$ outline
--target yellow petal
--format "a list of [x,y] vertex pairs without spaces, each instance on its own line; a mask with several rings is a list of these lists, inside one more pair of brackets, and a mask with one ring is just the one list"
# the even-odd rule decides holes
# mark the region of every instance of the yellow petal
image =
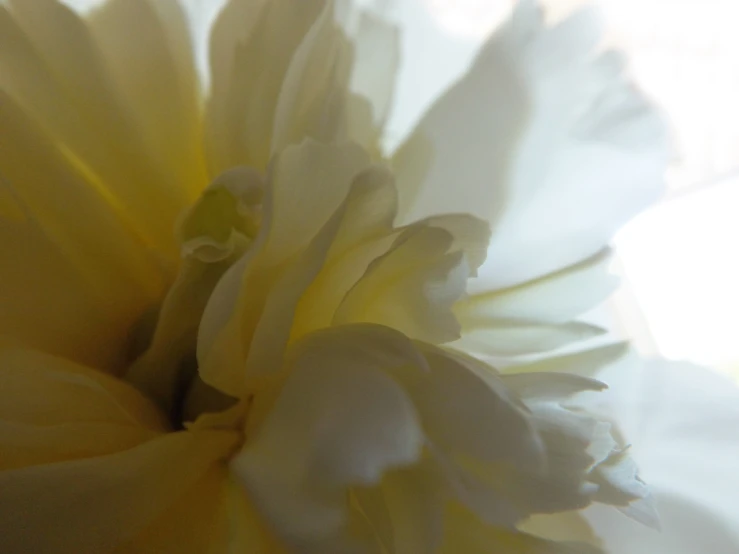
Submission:
[[167,428],[157,408],[132,387],[105,374],[53,356],[31,351],[4,349],[0,354],[0,469],[5,470],[114,453],[134,447],[161,434]]
[[[0,86],[32,115],[93,185],[113,199],[146,246],[172,264],[178,258],[171,228],[178,213],[192,198],[192,192],[176,178],[180,170],[170,164],[161,164],[149,149],[145,134],[136,127],[134,109],[118,91],[116,83],[87,22],[62,2],[42,0],[12,1],[10,15],[5,7],[0,12],[0,34],[7,43],[0,50],[0,65],[3,69]],[[157,37],[153,37],[148,33],[139,37],[140,43],[157,43]],[[186,120],[192,115],[178,113],[174,116]]]
[[[262,225],[260,233],[250,251],[226,273],[215,289],[206,307],[198,336],[198,355],[201,375],[205,381],[226,393],[238,396],[243,387],[247,373],[239,363],[244,363],[249,355],[258,373],[279,370],[282,349],[288,339],[296,305],[304,291],[319,272],[342,221],[345,201],[355,176],[369,165],[368,155],[356,145],[324,145],[308,140],[298,146],[289,147],[276,158],[265,194]],[[258,327],[264,342],[254,340]]]
[[352,190],[346,200],[344,216],[326,258],[324,266],[304,294],[296,310],[291,337],[295,339],[310,331],[331,325],[333,317],[345,294],[362,276],[371,262],[386,252],[397,234],[393,227],[397,204],[397,193],[392,176],[384,167],[376,166],[363,171],[354,181]]
[[333,320],[334,324],[354,322],[370,322],[391,326],[414,338],[432,343],[443,343],[459,338],[460,326],[450,307],[464,294],[469,269],[461,252],[447,253],[454,238],[444,229],[421,226],[407,229],[396,241],[387,253],[372,262],[364,275],[347,294],[339,307]]
[[3,187],[7,187],[24,212],[23,221],[0,219],[0,237],[3,247],[5,269],[0,276],[0,286],[3,292],[0,309],[0,333],[14,337],[30,346],[103,368],[115,367],[124,361],[127,336],[136,319],[157,300],[168,279],[159,255],[148,249],[146,241],[124,207],[71,161],[64,151],[9,98],[0,92],[0,164],[3,168]]
[[[203,147],[203,133],[200,110],[199,85],[195,71],[194,48],[191,42],[186,16],[179,2],[175,0],[109,0],[88,16],[88,24],[117,94],[121,99],[146,150],[161,168],[168,179],[158,186],[176,186],[175,193],[192,201],[209,181]],[[134,41],[131,34],[134,29],[136,34]]]
[[164,512],[182,499],[189,488],[194,485],[235,446],[238,437],[224,430],[200,433],[182,432],[169,434],[116,454],[23,468],[0,472],[0,517],[4,548],[11,552],[48,552],[78,554],[98,554],[133,540]]

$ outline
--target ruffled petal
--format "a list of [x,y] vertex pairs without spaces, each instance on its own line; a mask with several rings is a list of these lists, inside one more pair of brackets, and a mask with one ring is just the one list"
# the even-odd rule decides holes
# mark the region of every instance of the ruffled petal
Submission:
[[295,345],[291,354],[290,375],[257,435],[232,461],[231,466],[279,535],[291,542],[307,544],[340,535],[347,521],[346,487],[352,485],[370,486],[378,483],[387,469],[411,464],[419,458],[423,435],[413,404],[396,382],[383,369],[417,363],[412,346],[402,335],[378,326],[349,326],[330,329],[310,335]]

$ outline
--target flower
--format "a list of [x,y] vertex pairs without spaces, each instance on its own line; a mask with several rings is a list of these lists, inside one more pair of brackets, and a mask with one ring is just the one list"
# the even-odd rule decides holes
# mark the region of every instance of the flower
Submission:
[[[549,30],[529,2],[488,46],[469,75],[435,106],[403,148],[387,160],[378,143],[389,91],[351,65],[350,39],[333,19],[333,2],[277,0],[261,4],[231,0],[212,30],[210,93],[201,101],[184,17],[175,1],[109,0],[85,19],[55,0],[25,0],[0,9],[2,92],[3,241],[9,248],[2,289],[12,293],[2,314],[0,510],[5,547],[17,552],[218,552],[236,549],[269,552],[442,552],[500,550],[593,551],[585,544],[557,544],[517,528],[530,515],[580,509],[595,501],[622,507],[645,506],[646,490],[606,422],[565,404],[573,394],[603,389],[601,382],[561,372],[577,365],[599,366],[621,356],[622,348],[608,347],[518,367],[516,374],[503,375],[469,353],[504,356],[546,351],[596,331],[570,320],[606,294],[602,248],[617,223],[597,220],[598,234],[579,221],[589,238],[562,257],[545,256],[516,269],[492,290],[467,296],[468,280],[482,271],[490,239],[495,264],[505,260],[504,235],[520,224],[510,219],[537,176],[520,167],[493,215],[480,182],[513,128],[463,118],[441,134],[453,100],[503,66],[532,90],[532,105],[549,98],[535,75],[597,76],[596,86],[561,109],[563,119],[531,130],[519,109],[508,111],[523,142],[513,159],[527,167],[528,148],[551,144],[549,129],[558,129],[564,152],[572,155],[592,132],[620,162],[635,156],[620,133],[652,131],[653,114],[623,88],[619,71],[589,60],[593,40],[573,41],[559,54],[573,66],[535,61],[542,49],[559,44],[559,33],[586,30],[586,20]],[[461,192],[449,200],[480,198],[481,205],[455,213],[428,207],[443,181],[456,183]],[[490,157],[460,150],[460,123],[487,146]],[[624,96],[634,120],[614,129],[603,118],[619,113],[609,102]],[[131,42],[125,21],[140,26],[143,40]],[[351,88],[372,85],[373,104]],[[634,201],[614,215],[618,222],[642,203]]]

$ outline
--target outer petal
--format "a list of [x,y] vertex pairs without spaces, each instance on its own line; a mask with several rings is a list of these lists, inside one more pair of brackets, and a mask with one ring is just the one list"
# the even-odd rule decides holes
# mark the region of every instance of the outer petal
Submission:
[[[410,220],[441,211],[463,211],[491,220],[494,233],[487,264],[481,274],[495,288],[520,283],[560,269],[584,259],[600,250],[625,221],[657,197],[666,158],[663,126],[655,114],[623,79],[621,63],[612,53],[593,55],[600,33],[596,16],[586,10],[554,28],[546,27],[533,1],[522,1],[509,23],[486,44],[469,73],[431,108],[408,143],[398,152],[395,162],[401,184],[401,206]],[[425,178],[410,162],[419,148],[434,151]]]
[[[110,0],[89,16],[90,28],[109,72],[117,94],[121,97],[150,157],[163,167],[174,186],[190,201],[209,183],[203,147],[201,101],[194,57],[194,50],[185,13],[178,0]],[[136,40],[132,40],[132,29],[136,31]]]
[[[153,8],[138,0],[131,2],[137,21],[116,19],[117,29],[139,29],[138,43],[146,49],[146,58],[113,56],[115,40],[104,49],[111,56],[106,58],[91,25],[62,2],[46,0],[19,0],[0,11],[0,33],[5,44],[0,49],[0,87],[18,102],[53,137],[53,141],[86,176],[92,188],[98,188],[117,203],[147,246],[173,263],[177,255],[171,229],[177,214],[193,197],[195,189],[187,184],[202,174],[195,171],[182,182],[179,178],[193,167],[181,158],[190,157],[195,161],[193,132],[190,124],[197,114],[182,112],[196,107],[194,82],[180,79],[172,51],[182,49],[182,41],[173,44],[165,33],[172,27],[162,25]],[[141,112],[155,98],[161,108],[161,98],[168,93],[172,101],[165,109]],[[146,64],[157,75],[141,74],[141,64]],[[166,0],[158,3],[177,11],[176,2]],[[181,151],[177,146],[182,140],[191,145]],[[144,118],[149,122],[145,129],[137,126]],[[179,139],[169,136],[172,132],[181,134]],[[148,88],[153,78],[157,88]],[[107,6],[99,14],[107,14]]]
[[3,492],[0,502],[4,548],[11,552],[52,552],[82,554],[103,552],[132,539],[162,512],[177,502],[181,495],[234,446],[237,439],[232,433],[216,431],[199,434],[184,432],[169,434],[116,454],[92,458],[27,467],[0,473],[0,486]]
[[[238,441],[237,433],[218,431],[166,433],[160,414],[150,402],[129,385],[104,374],[45,354],[19,350],[3,350],[0,359],[0,529],[3,537],[3,548],[10,552],[100,553],[133,540],[203,478],[211,467],[226,456]],[[189,514],[182,509],[183,523]]]

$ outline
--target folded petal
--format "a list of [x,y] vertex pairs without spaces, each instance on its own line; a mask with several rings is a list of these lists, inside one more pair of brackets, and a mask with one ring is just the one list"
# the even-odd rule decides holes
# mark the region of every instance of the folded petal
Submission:
[[275,403],[255,437],[232,461],[231,466],[278,534],[287,540],[299,544],[325,540],[340,533],[347,521],[346,486],[378,484],[385,470],[414,463],[420,454],[423,436],[413,404],[399,385],[382,370],[417,362],[412,345],[402,335],[377,326],[347,326],[310,334],[294,346],[290,374]]

